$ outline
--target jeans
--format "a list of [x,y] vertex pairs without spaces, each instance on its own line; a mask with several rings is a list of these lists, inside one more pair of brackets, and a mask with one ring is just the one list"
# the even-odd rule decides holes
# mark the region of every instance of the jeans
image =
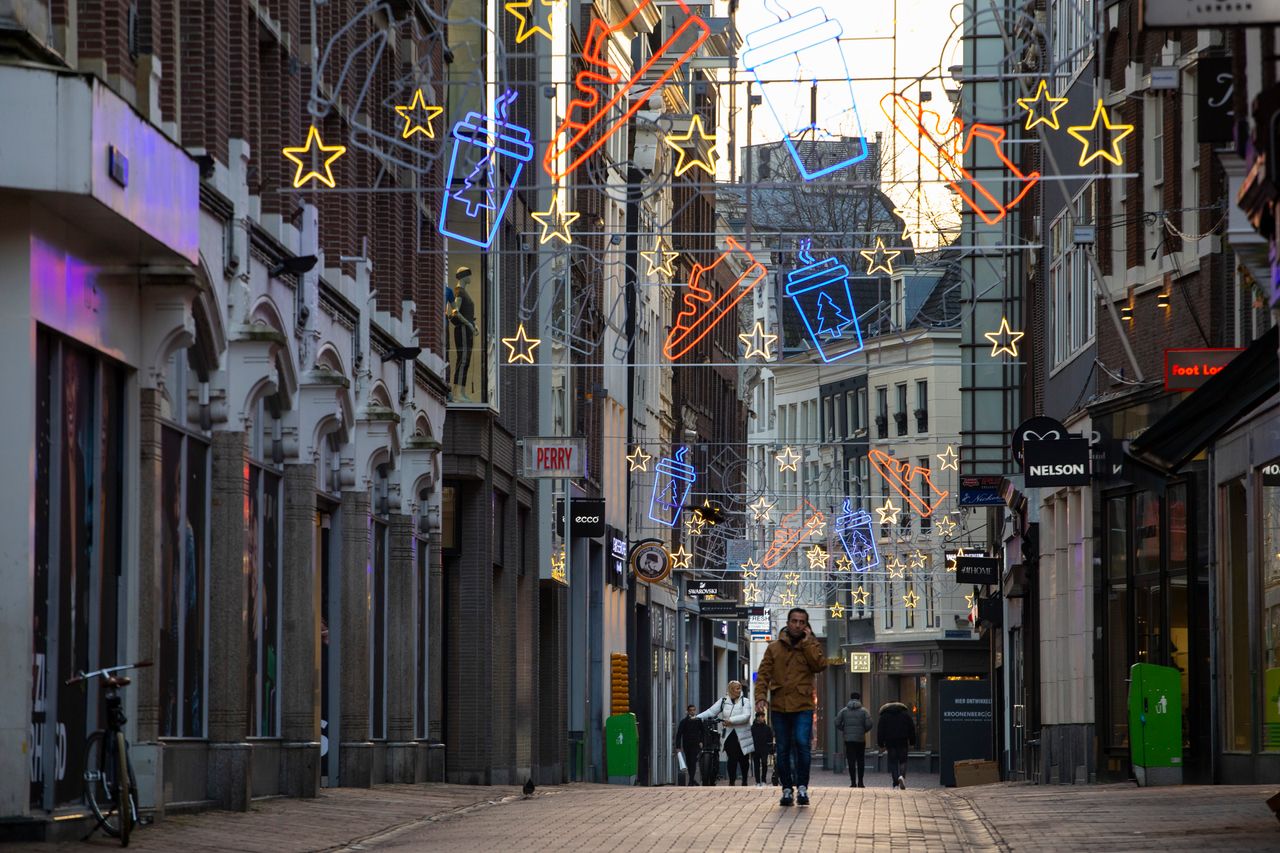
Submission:
[[865,752],[866,746],[865,742],[853,742],[845,741],[845,748],[851,784],[861,786],[865,775]]
[[807,786],[809,782],[811,758],[811,743],[814,713],[811,709],[797,712],[773,712],[773,721],[777,754],[777,766],[782,788]]
[[725,742],[725,751],[727,759],[727,766],[729,785],[736,784],[737,770],[741,769],[742,785],[746,785],[748,781],[749,756],[742,751],[736,732],[731,732]]
[[908,746],[904,744],[899,746],[886,746],[888,768],[891,780],[895,782],[899,776],[905,777],[907,770]]
[[759,784],[767,783],[768,769],[768,762],[769,754],[758,749],[752,755],[752,759],[755,781]]

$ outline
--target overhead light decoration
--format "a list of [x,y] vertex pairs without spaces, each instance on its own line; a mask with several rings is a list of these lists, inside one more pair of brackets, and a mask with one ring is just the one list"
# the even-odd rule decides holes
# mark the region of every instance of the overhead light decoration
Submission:
[[749,558],[743,563],[739,565],[744,578],[754,578],[758,576],[759,569],[761,568],[760,564],[753,558]]
[[[1135,131],[1134,124],[1112,124],[1103,100],[1099,99],[1090,124],[1068,127],[1066,131],[1083,145],[1078,165],[1082,168],[1097,158],[1102,158],[1117,166],[1123,166],[1123,154],[1119,143]],[[1093,148],[1093,136],[1099,129],[1100,123],[1104,134],[1110,137],[1104,146]]]
[[870,593],[861,584],[859,587],[851,592],[851,597],[854,604],[861,607],[867,605]]
[[651,251],[639,251],[640,256],[646,260],[648,266],[646,276],[652,276],[656,273],[661,273],[670,279],[674,274],[673,262],[679,257],[679,252],[664,250],[662,241],[658,240],[655,244],[655,248]]
[[524,324],[520,322],[515,336],[502,338],[502,343],[509,348],[507,363],[512,364],[523,362],[530,364],[535,364],[533,352],[542,341],[538,338],[532,338],[527,335]]
[[744,359],[750,359],[757,356],[766,361],[772,360],[771,346],[775,343],[779,335],[766,333],[764,320],[758,320],[750,333],[740,333],[739,337],[745,347]]
[[905,606],[910,609],[915,609],[919,600],[919,596],[915,593],[914,589],[908,589],[906,593],[902,596]]
[[940,490],[932,483],[930,469],[920,466],[916,466],[905,460],[897,460],[878,449],[871,449],[868,454],[871,464],[890,486],[922,517],[929,517],[950,493],[946,490]]
[[625,457],[630,466],[629,471],[640,471],[647,472],[647,464],[653,457],[644,450],[641,446],[637,445],[632,452]]
[[898,555],[894,554],[887,560],[886,567],[889,578],[904,578],[907,565],[900,559]]
[[918,548],[910,555],[909,562],[910,569],[923,569],[928,559],[927,555]]
[[[331,188],[336,188],[332,170],[333,164],[348,151],[345,145],[324,145],[318,130],[313,124],[309,129],[305,143],[298,147],[286,147],[282,149],[283,156],[297,165],[297,169],[293,181],[293,188],[301,188],[314,179]],[[316,159],[323,159],[323,163],[316,169]]]
[[675,528],[696,477],[696,472],[693,466],[685,461],[689,449],[686,445],[678,450],[674,458],[665,457],[659,460],[655,467],[656,476],[652,487],[649,517],[654,522]]
[[890,276],[894,275],[893,261],[901,254],[901,250],[892,250],[886,249],[882,238],[877,236],[875,249],[862,250],[858,252],[868,264],[866,275],[870,276],[875,275],[878,270]]
[[853,560],[847,555],[841,555],[834,561],[834,567],[837,572],[851,572],[853,567]]
[[844,617],[845,609],[839,602],[834,602],[829,609],[830,618],[840,619]]
[[743,587],[744,602],[749,605],[759,603],[763,594],[763,588],[754,583],[746,583]]
[[[472,111],[452,128],[454,142],[445,186],[456,188],[443,193],[439,230],[443,235],[487,249],[495,238],[524,167],[532,159],[534,150],[529,129],[508,122],[508,113],[518,94],[514,90],[508,89],[495,100],[491,116]],[[484,236],[480,238],[456,228],[454,224],[469,220]],[[498,179],[508,173],[510,177],[507,186],[499,186]],[[507,162],[503,168],[498,168],[498,162]]]
[[779,472],[792,471],[797,471],[797,464],[802,459],[801,455],[797,453],[789,445],[784,447],[783,452],[774,456],[779,466]]
[[[766,270],[734,237],[726,239],[727,248],[709,265],[695,264],[690,282],[685,291],[682,302],[663,347],[664,356],[673,361],[686,354],[726,317],[730,315],[739,302],[766,278]],[[723,263],[726,269],[731,265],[725,261],[732,255],[736,256],[743,271],[723,292],[717,292],[716,271]]]
[[864,345],[850,288],[848,267],[831,257],[818,261],[811,253],[811,240],[807,239],[800,242],[798,259],[804,265],[789,271],[785,293],[792,301],[818,354],[826,364],[861,351]]
[[788,586],[798,586],[800,579],[800,574],[797,572],[788,572],[783,576]]
[[818,535],[815,531],[825,524],[825,516],[806,500],[802,499],[799,507],[786,514],[775,529],[771,545],[761,561],[762,568],[776,568],[797,547],[807,538]]
[[879,524],[892,526],[897,524],[901,508],[896,506],[890,498],[886,498],[884,504],[875,510],[879,516]]
[[690,562],[693,556],[693,552],[689,552],[682,543],[677,550],[671,553],[672,567],[676,569],[688,569],[690,566]]
[[959,457],[952,446],[949,444],[944,452],[936,455],[940,462],[940,470],[954,470],[958,471],[958,465]]
[[967,608],[971,609],[976,606],[976,595],[972,593],[968,593],[963,596],[966,602]]
[[[923,160],[945,177],[952,189],[973,212],[989,225],[998,224],[1027,194],[1040,178],[1038,171],[1024,175],[1010,159],[1004,149],[1006,130],[981,123],[971,125],[964,134],[964,121],[957,117],[946,121],[938,114],[899,94],[891,93],[881,98],[881,109],[899,135],[922,155]],[[963,161],[973,148],[979,160],[994,156],[1005,176],[996,178],[990,188],[968,170]]]
[[[517,44],[521,44],[535,35],[541,35],[550,42],[554,39],[552,32],[554,25],[552,18],[553,14],[558,18],[565,5],[564,0],[514,0],[504,5],[504,9],[519,21],[519,27],[515,39]],[[539,13],[543,13],[543,20],[539,20]]]
[[818,544],[808,549],[805,553],[808,560],[810,569],[825,569],[828,561],[828,554],[824,548]]
[[945,515],[933,523],[933,529],[945,538],[949,538],[954,534],[957,524],[949,515]]
[[698,512],[691,512],[686,514],[684,523],[686,531],[692,536],[700,535],[707,523]]
[[[632,68],[629,78],[611,61],[609,55],[612,34],[618,33],[624,36],[648,29],[640,23],[656,13],[656,0],[639,0],[625,17],[613,26],[593,16],[583,47],[582,68],[575,77],[575,95],[569,102],[564,117],[544,155],[544,169],[554,179],[561,179],[581,165],[616,133],[630,124],[633,116],[648,104],[652,95],[661,91],[669,80],[697,51],[710,34],[710,26],[681,0],[663,3],[662,15],[664,39],[643,64]],[[607,102],[602,103],[602,92],[613,94]]]
[[[674,171],[675,177],[680,177],[693,168],[698,168],[714,178],[717,155],[717,137],[715,133],[707,134],[700,114],[693,113],[688,130],[682,134],[667,134],[662,138],[665,144],[677,152],[678,158]],[[707,145],[707,155],[705,160],[698,152],[699,143]],[[698,142],[693,139],[696,132]]]
[[747,507],[753,512],[753,521],[759,523],[768,523],[771,519],[770,511],[772,510],[775,504],[769,502],[762,496]]
[[[396,113],[404,120],[405,125],[402,131],[402,138],[407,139],[416,134],[420,134],[429,139],[435,140],[434,125],[434,120],[444,112],[444,106],[427,105],[422,89],[418,87],[408,105],[394,107]],[[419,113],[426,113],[425,121],[418,121],[413,117]]]
[[559,192],[553,192],[550,204],[546,211],[530,213],[531,218],[542,227],[539,244],[545,244],[553,239],[557,239],[567,245],[571,245],[574,241],[568,227],[582,215],[575,211],[564,211],[561,206]]
[[[753,75],[777,127],[778,132],[804,180],[812,180],[849,167],[868,158],[869,150],[863,135],[850,73],[841,41],[843,31],[840,23],[829,18],[820,7],[786,16],[746,35],[747,48],[742,52],[742,65]],[[847,156],[832,158],[832,163],[809,156],[796,144],[837,139],[848,144]],[[796,102],[796,86],[809,83],[809,108],[801,122],[788,121]],[[827,84],[819,91],[819,72]],[[842,136],[835,136],[831,128],[840,128]]]
[[795,606],[797,598],[795,593],[789,591],[781,594],[779,597],[780,604],[785,607],[791,607]]
[[954,554],[947,554],[945,561],[945,572],[956,572],[956,558],[960,556],[971,555],[982,555],[983,552],[979,549],[966,549],[960,546]]
[[1013,331],[1006,316],[1002,317],[1000,327],[992,332],[985,332],[984,335],[992,344],[991,358],[1006,353],[1014,358],[1018,358],[1018,343],[1025,333]]
[[865,572],[878,565],[880,561],[870,514],[864,510],[853,511],[851,498],[846,497],[843,502],[842,511],[835,521],[835,530],[836,536],[844,552],[842,559],[860,572]]
[[1043,79],[1039,81],[1035,95],[1030,98],[1019,98],[1016,102],[1020,108],[1026,110],[1027,114],[1025,129],[1030,131],[1042,123],[1055,131],[1059,129],[1058,111],[1067,105],[1069,99],[1065,97],[1055,97],[1049,94],[1047,81]]

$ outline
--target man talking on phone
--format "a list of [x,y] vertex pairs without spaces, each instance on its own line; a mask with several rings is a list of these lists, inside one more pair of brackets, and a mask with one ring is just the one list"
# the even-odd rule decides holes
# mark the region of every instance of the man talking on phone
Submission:
[[778,638],[767,647],[758,669],[755,691],[756,709],[760,712],[770,709],[775,736],[777,770],[783,791],[780,806],[809,805],[808,785],[810,773],[812,735],[815,704],[815,676],[829,665],[821,645],[811,631],[807,610],[796,607],[788,612],[787,624]]

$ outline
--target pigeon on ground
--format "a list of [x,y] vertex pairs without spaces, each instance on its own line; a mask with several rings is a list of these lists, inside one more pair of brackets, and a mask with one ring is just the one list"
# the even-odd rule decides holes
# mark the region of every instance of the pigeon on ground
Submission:
[[522,789],[524,798],[527,798],[531,797],[535,790],[535,786],[530,777],[524,784]]

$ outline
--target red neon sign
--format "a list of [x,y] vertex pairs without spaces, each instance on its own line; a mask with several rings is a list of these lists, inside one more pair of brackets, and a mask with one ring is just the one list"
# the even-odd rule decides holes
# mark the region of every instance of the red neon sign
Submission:
[[[558,180],[573,171],[602,146],[609,137],[624,126],[695,52],[708,37],[711,31],[705,21],[690,11],[684,0],[665,4],[664,8],[678,6],[686,15],[649,59],[625,80],[620,70],[608,60],[609,36],[615,32],[632,30],[632,21],[654,0],[640,0],[632,11],[613,28],[600,19],[593,20],[583,48],[582,58],[588,67],[578,73],[575,79],[576,97],[570,100],[563,120],[544,156],[544,169],[551,177]],[[609,101],[601,106],[601,89],[618,89]],[[612,122],[588,142],[587,138],[607,117]],[[567,155],[569,160],[562,170],[557,167],[556,162]],[[654,70],[659,63],[671,63],[659,71]]]
[[[728,237],[726,243],[728,247],[710,266],[695,264],[692,277],[683,298],[683,304],[663,345],[663,353],[668,359],[675,360],[686,354],[722,320],[731,312],[733,308],[765,278],[766,270],[734,237]],[[736,253],[742,256],[744,271],[721,295],[715,293],[714,271],[726,258]]]
[[[989,225],[997,224],[1018,204],[1040,177],[1037,171],[1025,176],[1009,159],[1002,147],[1006,134],[1005,129],[980,123],[971,125],[965,136],[963,120],[955,118],[945,124],[938,114],[899,94],[891,93],[881,99],[881,108],[901,137],[920,152],[923,158],[945,176],[956,175],[957,179],[947,178],[951,187],[978,216]],[[1007,172],[1020,186],[1013,198],[1006,203],[1001,201],[1002,188],[989,189],[963,166],[963,157],[975,144],[988,146]],[[895,122],[892,104],[896,102],[898,118]]]

